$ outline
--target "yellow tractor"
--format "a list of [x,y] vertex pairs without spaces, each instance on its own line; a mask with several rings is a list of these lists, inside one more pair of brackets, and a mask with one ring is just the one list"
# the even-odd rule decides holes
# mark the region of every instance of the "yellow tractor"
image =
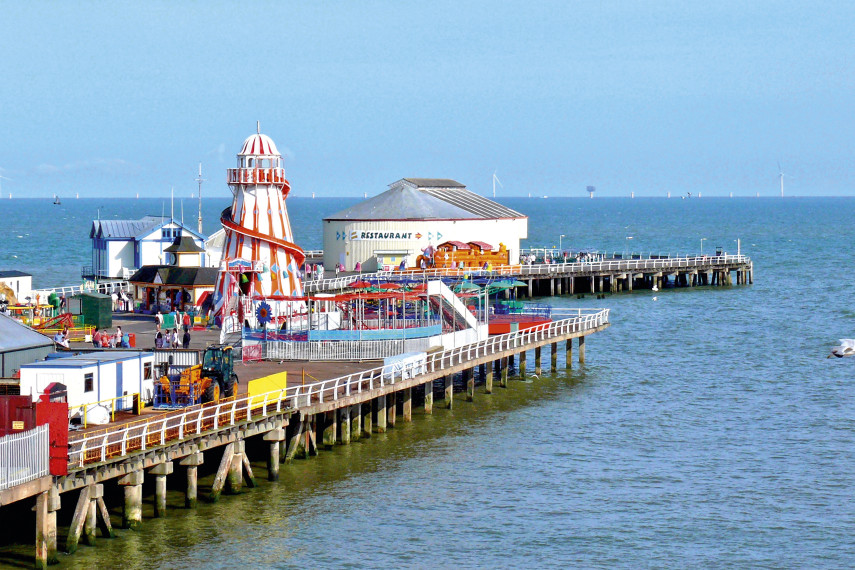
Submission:
[[185,369],[180,374],[163,375],[155,386],[154,408],[159,409],[179,408],[209,402],[216,402],[223,398],[233,397],[238,379],[234,372],[233,347],[223,345],[213,345],[206,348],[202,363]]

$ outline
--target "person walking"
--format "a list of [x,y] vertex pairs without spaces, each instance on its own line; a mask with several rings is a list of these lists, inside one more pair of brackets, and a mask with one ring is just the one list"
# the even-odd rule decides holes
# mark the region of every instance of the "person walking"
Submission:
[[189,332],[191,323],[191,318],[188,312],[185,312],[183,316],[183,320],[182,321],[184,332],[187,333]]
[[184,349],[188,349],[191,341],[191,336],[189,332],[189,330],[185,329],[183,336],[182,342],[182,346]]
[[179,342],[178,329],[174,328],[171,334],[170,342],[172,347],[174,348],[178,348],[180,346]]

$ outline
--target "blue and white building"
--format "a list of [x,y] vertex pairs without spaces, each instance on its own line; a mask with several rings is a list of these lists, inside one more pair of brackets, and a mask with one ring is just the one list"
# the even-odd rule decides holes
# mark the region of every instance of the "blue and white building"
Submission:
[[[205,249],[205,236],[177,220],[156,216],[147,216],[138,220],[93,220],[90,232],[92,243],[92,252],[91,265],[83,267],[83,278],[114,278],[127,279],[139,268],[149,265],[171,265],[174,261],[173,254],[165,251],[178,237],[190,236],[198,247]],[[202,253],[201,266],[207,266],[207,253]]]

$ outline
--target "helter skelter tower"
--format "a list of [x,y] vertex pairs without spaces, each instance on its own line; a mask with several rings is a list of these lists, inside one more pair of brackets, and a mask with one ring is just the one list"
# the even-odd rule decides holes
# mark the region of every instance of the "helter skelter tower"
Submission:
[[222,261],[215,291],[214,312],[220,316],[236,315],[242,322],[248,318],[257,316],[259,305],[265,301],[274,314],[284,315],[297,311],[296,306],[303,306],[302,301],[288,299],[303,296],[303,287],[298,271],[305,258],[303,250],[294,243],[285,203],[290,187],[285,175],[281,157],[273,141],[257,129],[257,133],[247,138],[237,156],[237,168],[227,169],[228,184],[234,196],[232,206],[223,211],[221,221],[225,231],[225,238]]

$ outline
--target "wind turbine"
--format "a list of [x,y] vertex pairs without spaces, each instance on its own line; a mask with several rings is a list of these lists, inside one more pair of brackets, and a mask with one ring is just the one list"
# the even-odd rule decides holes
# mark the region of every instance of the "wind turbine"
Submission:
[[496,175],[496,171],[495,170],[492,177],[493,186],[492,193],[492,197],[495,198],[496,196],[496,184],[497,182],[502,189],[504,187]]
[[779,176],[781,192],[781,196],[783,199],[784,195],[784,178],[785,176],[790,178],[794,178],[792,176],[785,174],[782,170],[781,165],[779,160],[778,162],[779,172]]

